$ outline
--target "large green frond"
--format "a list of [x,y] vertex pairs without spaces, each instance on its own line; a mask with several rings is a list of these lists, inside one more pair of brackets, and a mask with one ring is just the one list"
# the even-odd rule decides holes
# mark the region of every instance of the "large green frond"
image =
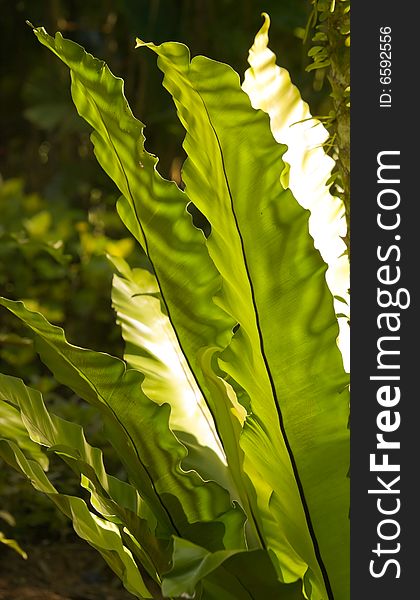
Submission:
[[[113,76],[106,65],[85,52],[81,47],[58,34],[52,39],[42,28],[34,31],[39,40],[61,58],[71,69],[73,98],[79,112],[94,128],[92,139],[99,162],[125,194],[118,203],[118,210],[123,221],[143,246],[153,265],[166,311],[176,332],[178,341],[202,392],[208,391],[206,379],[201,366],[201,352],[224,348],[231,338],[234,321],[212,301],[223,283],[208,254],[202,232],[193,227],[191,216],[186,209],[190,199],[176,185],[163,179],[156,170],[157,159],[144,150],[143,126],[131,113],[123,94],[122,81]],[[238,463],[237,439],[233,439],[228,408],[220,410],[225,418],[217,426],[229,465]],[[121,181],[121,167],[130,186],[130,195]],[[206,399],[211,412],[218,410],[206,392]],[[233,460],[226,452],[226,445],[235,452]],[[235,472],[236,481],[240,482],[240,472]],[[248,513],[248,520],[253,521],[252,513]],[[258,537],[253,526],[253,538]],[[247,496],[247,492],[241,492],[242,496]]]
[[[188,49],[181,44],[167,43],[160,46],[145,44],[158,54],[158,65],[164,73],[164,85],[173,96],[180,119],[186,130],[184,145],[188,158],[182,171],[187,194],[209,221],[212,229],[207,242],[209,253],[223,279],[223,288],[216,301],[241,325],[230,345],[221,356],[221,367],[242,387],[249,399],[251,412],[246,420],[240,443],[245,452],[245,470],[255,468],[263,477],[257,489],[263,531],[269,546],[278,555],[280,573],[285,577],[302,576],[305,563],[309,566],[313,597],[323,597],[332,579],[335,596],[341,598],[343,584],[348,578],[348,508],[349,488],[347,476],[349,461],[347,378],[336,342],[338,329],[333,308],[333,300],[325,281],[325,266],[308,233],[308,214],[280,183],[285,148],[276,143],[271,136],[267,115],[252,110],[247,95],[241,90],[237,74],[228,66],[200,57],[190,60]],[[284,537],[271,535],[273,514],[285,526]],[[301,521],[307,521],[307,538]],[[263,424],[271,425],[269,434]]]

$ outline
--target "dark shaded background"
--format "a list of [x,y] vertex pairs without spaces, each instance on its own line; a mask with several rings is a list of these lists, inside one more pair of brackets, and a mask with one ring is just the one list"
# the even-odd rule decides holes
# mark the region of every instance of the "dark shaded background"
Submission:
[[263,2],[248,0],[92,0],[88,2],[77,0],[20,0],[13,2],[1,0],[1,42],[2,50],[1,72],[2,100],[1,122],[2,137],[0,166],[3,177],[18,176],[25,170],[26,186],[39,191],[52,183],[52,175],[64,169],[63,163],[77,162],[78,177],[83,180],[88,169],[88,182],[92,186],[91,151],[80,147],[81,142],[87,145],[85,127],[78,120],[70,100],[67,69],[37,44],[31,31],[25,24],[26,18],[36,26],[43,25],[51,35],[59,30],[108,63],[114,73],[124,78],[126,95],[134,111],[147,125],[148,147],[160,157],[162,171],[168,173],[173,156],[179,152],[182,131],[176,120],[169,96],[160,87],[161,76],[155,65],[155,57],[149,52],[134,49],[135,36],[157,43],[170,40],[181,41],[189,46],[193,55],[201,54],[229,63],[242,75],[247,66],[247,52],[262,22],[260,14],[263,9],[270,14],[272,23],[270,32],[271,46],[278,56],[281,64],[288,69],[305,98],[317,109],[323,96],[313,92],[312,77],[303,70],[308,62],[305,49],[297,34],[301,36],[311,9],[310,0],[267,0]]

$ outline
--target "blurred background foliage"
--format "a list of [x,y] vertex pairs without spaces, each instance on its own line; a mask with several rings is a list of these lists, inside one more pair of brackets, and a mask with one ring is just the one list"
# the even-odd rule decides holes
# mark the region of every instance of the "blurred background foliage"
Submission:
[[[311,61],[307,56],[308,48],[302,42],[312,8],[310,0],[134,0],[0,0],[1,88],[0,191],[0,294],[15,299],[24,299],[30,308],[40,310],[51,321],[65,328],[69,340],[76,344],[122,356],[122,343],[110,302],[112,270],[106,259],[106,253],[124,257],[133,267],[144,264],[144,258],[119,220],[114,207],[118,194],[111,181],[103,174],[93,154],[87,125],[78,117],[71,100],[67,68],[37,44],[25,20],[44,26],[51,35],[58,30],[107,62],[113,72],[125,79],[125,92],[135,115],[146,123],[146,148],[160,158],[159,169],[163,175],[177,181],[184,156],[181,145],[183,134],[169,96],[161,86],[161,77],[151,53],[134,49],[135,37],[158,43],[169,40],[182,41],[190,47],[192,55],[202,54],[229,63],[243,76],[247,63],[248,50],[262,22],[260,12],[267,11],[271,18],[270,45],[282,66],[286,67],[314,114],[328,114],[328,90],[322,89],[305,69]],[[5,310],[0,314],[0,359],[2,372],[21,377],[30,385],[42,391],[57,414],[86,426],[91,444],[101,444],[113,473],[112,457],[102,436],[100,425],[92,419],[89,408],[60,386],[37,358],[30,335]],[[5,533],[22,540],[71,537],[70,527],[46,500],[15,474],[0,466],[0,510],[3,517]],[[60,464],[53,463],[51,480],[60,481],[60,487],[71,493],[77,484]]]

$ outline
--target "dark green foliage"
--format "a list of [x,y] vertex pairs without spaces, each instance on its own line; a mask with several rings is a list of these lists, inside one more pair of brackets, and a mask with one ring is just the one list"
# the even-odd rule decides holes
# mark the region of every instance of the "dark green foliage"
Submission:
[[315,72],[315,87],[321,88],[325,77],[329,81],[332,108],[323,120],[331,136],[328,144],[331,151],[335,151],[337,158],[336,166],[332,175],[334,194],[342,199],[346,210],[347,232],[345,239],[348,252],[350,247],[350,0],[312,0],[313,10],[307,26],[307,32],[312,38],[312,45],[308,53],[312,61],[305,70]]

